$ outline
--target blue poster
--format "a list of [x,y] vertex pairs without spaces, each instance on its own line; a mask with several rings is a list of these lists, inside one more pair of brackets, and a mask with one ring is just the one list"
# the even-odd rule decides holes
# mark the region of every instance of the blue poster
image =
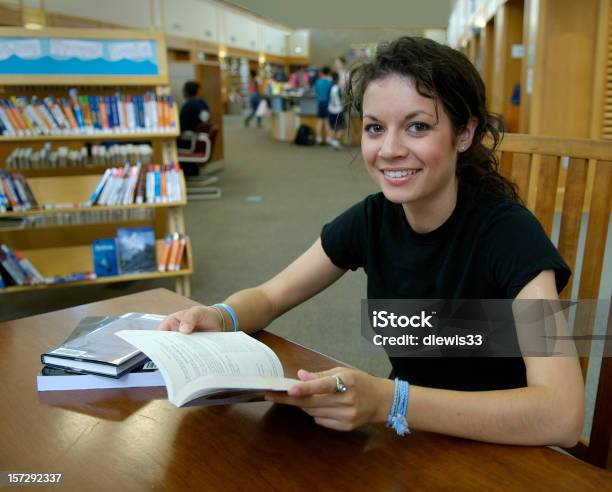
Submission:
[[157,41],[148,39],[119,40],[60,38],[0,38],[0,75],[106,75],[151,76],[159,75]]

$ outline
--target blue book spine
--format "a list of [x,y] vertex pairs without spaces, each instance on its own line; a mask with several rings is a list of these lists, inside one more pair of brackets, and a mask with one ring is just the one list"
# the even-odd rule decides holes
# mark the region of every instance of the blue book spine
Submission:
[[161,173],[159,168],[156,168],[154,175],[154,184],[155,202],[160,202],[161,200]]
[[146,127],[145,122],[145,115],[144,100],[143,96],[139,95],[141,96],[137,96],[138,106],[137,104],[138,109],[138,113],[139,125],[142,129]]
[[75,104],[73,106],[73,110],[77,124],[81,129],[85,127],[82,110],[81,109],[79,105]]
[[111,129],[115,127],[114,116],[112,110],[112,104],[111,97],[109,96],[104,96],[104,99],[109,127]]
[[102,129],[98,106],[97,97],[95,96],[88,96],[89,101],[90,109],[92,120],[93,127],[96,129]]
[[116,96],[110,96],[111,108],[114,123],[113,127],[120,127],[120,122],[119,111],[118,100]]

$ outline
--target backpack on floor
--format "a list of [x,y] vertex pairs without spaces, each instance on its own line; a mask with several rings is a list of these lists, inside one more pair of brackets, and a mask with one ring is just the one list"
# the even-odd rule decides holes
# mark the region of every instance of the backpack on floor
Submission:
[[315,136],[314,132],[312,128],[306,125],[300,125],[296,133],[294,141],[295,145],[307,145],[305,146],[313,145],[315,141]]

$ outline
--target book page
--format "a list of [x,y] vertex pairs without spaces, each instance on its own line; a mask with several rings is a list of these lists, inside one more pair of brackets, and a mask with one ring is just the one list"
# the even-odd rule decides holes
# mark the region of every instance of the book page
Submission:
[[258,389],[285,390],[296,381],[284,379],[282,366],[276,354],[267,346],[242,332],[233,333],[219,332],[198,332],[187,335],[176,332],[161,331],[147,332],[124,330],[116,334],[143,352],[157,365],[166,383],[169,400],[178,406],[194,398],[223,389],[239,388],[244,389]]

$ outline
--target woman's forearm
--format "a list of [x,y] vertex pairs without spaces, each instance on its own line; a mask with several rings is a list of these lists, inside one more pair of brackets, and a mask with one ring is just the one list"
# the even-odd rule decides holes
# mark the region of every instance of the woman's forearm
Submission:
[[[583,407],[581,402],[562,399],[544,386],[538,386],[504,390],[476,392],[453,391],[415,386],[411,386],[408,404],[407,417],[410,428],[482,441],[506,444],[531,445],[558,445],[568,447],[575,445],[579,437],[583,419]],[[390,409],[393,396],[394,382],[387,380],[380,380],[381,400],[385,402],[377,416],[377,421],[385,421]]]
[[[271,301],[261,288],[255,287],[239,291],[229,296],[224,302],[233,308],[238,318],[240,330],[251,334],[264,328],[274,320],[280,313],[277,313]],[[226,326],[232,326],[232,320],[226,312]]]

